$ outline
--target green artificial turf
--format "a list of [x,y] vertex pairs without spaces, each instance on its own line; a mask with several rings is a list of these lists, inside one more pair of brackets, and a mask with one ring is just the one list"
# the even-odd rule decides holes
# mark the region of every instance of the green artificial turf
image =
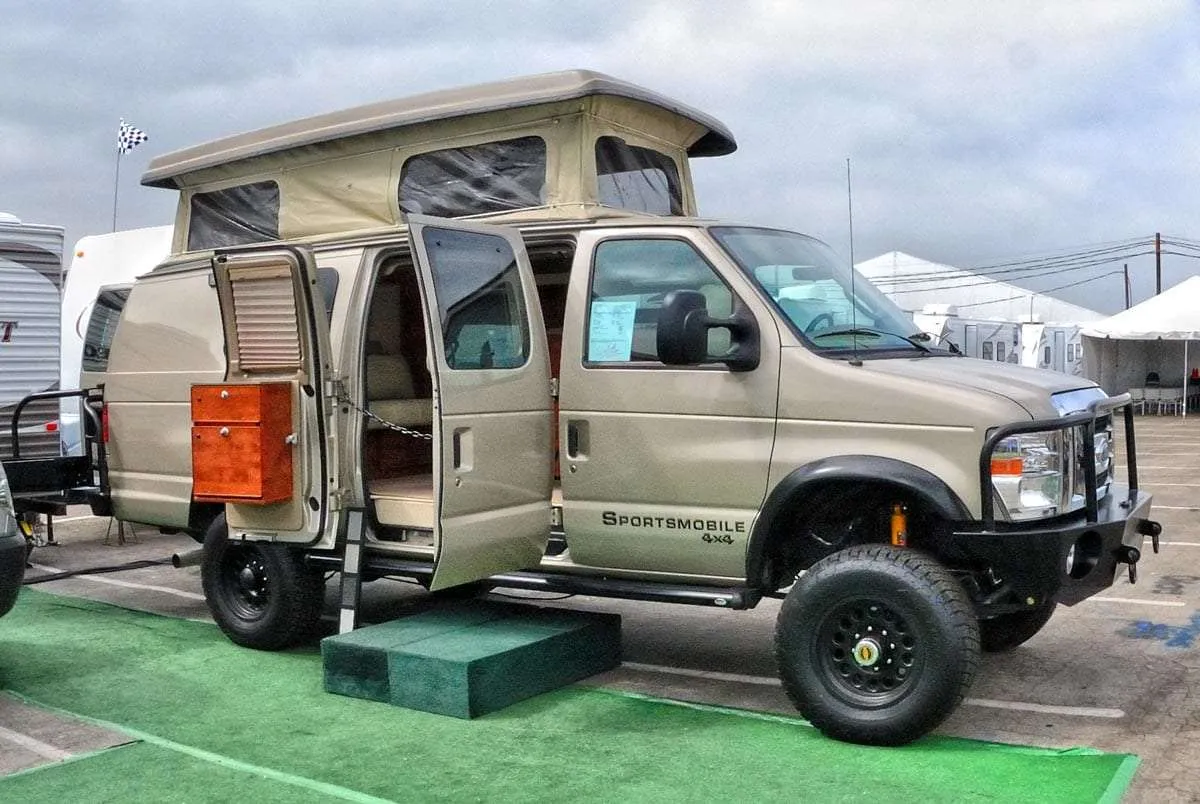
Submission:
[[1054,751],[934,737],[900,748],[870,748],[831,741],[796,719],[665,702],[638,696],[574,687],[542,695],[470,722],[322,692],[322,662],[317,648],[267,654],[235,647],[212,626],[25,590],[14,612],[0,622],[0,687],[31,701],[124,728],[147,742],[0,780],[0,800],[150,801],[380,799],[431,801],[747,801],[1082,802],[1117,801],[1131,778],[1136,758],[1087,750]]

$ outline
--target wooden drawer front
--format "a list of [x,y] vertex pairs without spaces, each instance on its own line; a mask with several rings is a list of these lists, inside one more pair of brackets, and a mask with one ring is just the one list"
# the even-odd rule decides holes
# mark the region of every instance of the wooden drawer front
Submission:
[[197,425],[192,428],[193,498],[203,501],[241,501],[267,504],[291,499],[293,487],[291,446],[285,443],[282,435],[269,433],[260,427],[251,425]]
[[287,383],[269,383],[265,384],[225,385],[193,385],[191,399],[193,423],[258,423],[285,418],[289,426],[291,418],[291,386]]

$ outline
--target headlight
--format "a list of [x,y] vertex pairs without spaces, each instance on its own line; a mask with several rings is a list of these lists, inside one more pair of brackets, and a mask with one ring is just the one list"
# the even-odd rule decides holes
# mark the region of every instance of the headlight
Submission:
[[994,449],[991,459],[991,470],[993,486],[1011,520],[1024,520],[1054,516],[1059,512],[1063,486],[1062,431],[1049,431],[1011,436],[1000,441]]

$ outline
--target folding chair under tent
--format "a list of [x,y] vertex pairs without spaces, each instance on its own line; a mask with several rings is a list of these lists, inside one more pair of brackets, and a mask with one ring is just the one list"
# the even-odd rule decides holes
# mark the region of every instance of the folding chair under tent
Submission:
[[1147,373],[1158,372],[1162,388],[1182,386],[1183,402],[1181,413],[1186,416],[1189,378],[1193,369],[1200,366],[1200,276],[1194,276],[1110,318],[1085,325],[1081,330],[1084,354],[1083,374],[1098,383],[1106,392],[1113,394],[1144,386]]

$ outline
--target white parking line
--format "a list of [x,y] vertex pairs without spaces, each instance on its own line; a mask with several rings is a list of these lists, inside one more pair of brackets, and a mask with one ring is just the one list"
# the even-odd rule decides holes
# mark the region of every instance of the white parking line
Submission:
[[[963,704],[982,707],[1070,716],[1116,719],[1122,718],[1126,715],[1123,710],[1106,708],[1061,706],[1022,702],[1012,702],[989,699],[965,698]],[[773,677],[758,676],[683,668],[677,668],[633,662],[622,662],[622,667],[637,671],[732,682],[760,686],[781,687],[781,682]]]
[[1155,503],[1153,506],[1154,509],[1190,511],[1196,511],[1200,510],[1200,507],[1194,506],[1174,506],[1162,505]]
[[622,667],[638,671],[707,679],[763,686],[780,687],[781,683],[777,678],[683,668],[678,668],[631,662],[622,662]]
[[989,699],[966,698],[964,704],[981,707],[1032,712],[1046,714],[1113,719],[1119,719],[1125,717],[1125,712],[1120,709],[1106,708],[1061,706],[1019,702],[1008,702]]
[[1120,597],[1089,597],[1084,602],[1099,602],[1168,607],[1185,607],[1187,603],[1180,601],[1170,601],[1128,598]]
[[70,753],[26,735],[0,726],[0,739],[5,740],[50,760],[57,761],[62,761],[72,757]]
[[1200,542],[1167,541],[1161,541],[1160,544],[1165,545],[1173,546],[1177,546],[1200,547]]
[[[73,579],[83,580],[127,588],[150,590],[185,598],[190,600],[205,601],[204,595],[168,587],[137,583],[99,576],[81,575],[73,576]],[[45,565],[31,564],[33,568],[49,573],[57,574],[66,571]],[[69,580],[65,578],[61,580]]]

